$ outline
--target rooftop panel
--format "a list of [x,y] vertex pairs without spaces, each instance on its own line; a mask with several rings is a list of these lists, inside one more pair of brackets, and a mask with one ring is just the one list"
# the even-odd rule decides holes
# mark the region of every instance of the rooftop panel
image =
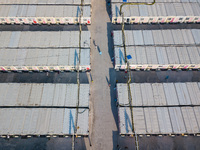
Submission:
[[[74,132],[75,126],[75,122],[76,116],[75,118],[76,109],[72,109],[62,108],[58,109],[54,108],[14,108],[16,109],[10,108],[3,108],[1,109],[0,110],[0,114],[5,114],[0,116],[1,125],[0,128],[0,135],[19,135],[17,136],[24,135],[72,135]],[[80,135],[88,135],[88,113],[89,113],[88,109],[78,109],[79,112],[78,117],[78,125],[79,129],[77,130],[77,134]]]
[[[177,106],[181,105],[182,106],[187,105],[185,106],[190,106],[200,105],[200,100],[199,96],[200,92],[200,87],[198,87],[199,82],[188,82],[184,83],[131,83],[130,88],[131,86],[132,96],[132,106],[143,106],[147,107],[148,106]],[[129,106],[127,84],[117,84],[118,102],[120,106]]]
[[195,106],[197,107],[157,107],[139,108],[119,107],[119,122],[120,134],[126,135],[135,134],[132,132],[131,113],[131,108],[133,112],[134,127],[136,135],[137,134],[169,134],[167,135],[174,134],[196,134],[200,132],[200,129],[198,125],[199,121],[199,111],[200,107]]
[[[56,106],[63,107],[76,107],[77,103],[78,95],[78,85],[76,84],[51,84],[21,83],[1,83],[0,86],[1,91],[0,92],[0,102],[1,106],[5,107],[6,106],[51,106],[58,107]],[[79,107],[89,107],[89,85],[87,84],[81,84],[80,87],[80,92]]]

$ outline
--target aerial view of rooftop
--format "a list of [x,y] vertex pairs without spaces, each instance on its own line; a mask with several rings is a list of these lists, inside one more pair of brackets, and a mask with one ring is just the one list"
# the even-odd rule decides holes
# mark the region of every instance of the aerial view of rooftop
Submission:
[[0,150],[200,150],[200,0],[0,0],[0,137]]

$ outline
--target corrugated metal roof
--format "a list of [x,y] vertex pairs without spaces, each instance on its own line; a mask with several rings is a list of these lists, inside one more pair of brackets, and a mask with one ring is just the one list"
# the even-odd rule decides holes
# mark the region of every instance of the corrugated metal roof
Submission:
[[[76,107],[77,103],[78,93],[78,85],[76,84],[51,84],[43,83],[39,84],[33,83],[0,83],[0,106],[52,106],[57,107],[55,106],[66,107]],[[80,92],[79,107],[89,107],[89,85],[87,84],[81,84],[80,87]]]
[[[79,5],[81,4],[81,0],[66,0],[68,1],[64,0],[22,0],[24,1],[20,0],[1,0],[0,3],[1,4],[65,4],[72,5],[76,4],[75,5],[79,4]],[[84,4],[91,4],[91,0],[84,0]]]
[[122,133],[131,134],[132,132],[132,125],[130,115],[131,117],[130,109],[126,107],[120,107],[119,110],[119,119],[120,117],[119,123],[120,133]]
[[[125,30],[125,32],[126,46],[143,45],[188,45],[199,45],[200,43],[200,30],[198,29],[168,29],[164,30]],[[116,31],[113,31],[114,34],[113,38],[114,44],[116,46],[122,46],[123,42],[122,41],[122,31],[114,30]]]
[[163,107],[158,107],[156,108],[157,112],[157,114],[159,125],[161,135],[162,134],[168,134],[172,133],[172,127],[169,114],[168,109],[169,108]]
[[143,105],[148,105],[153,104],[154,106],[154,98],[152,92],[153,94],[151,84],[142,84],[140,88],[141,88]]
[[[186,133],[186,131],[183,119],[182,114],[180,107],[170,107],[172,108],[168,108],[171,120],[172,128],[174,133],[181,133],[179,134],[183,133]],[[197,130],[196,132],[198,132]]]
[[[164,65],[183,64],[200,64],[200,53],[198,52],[200,49],[199,47],[193,47],[195,46],[189,47],[165,47],[145,46],[128,46],[130,47],[126,47],[127,56],[130,55],[132,56],[132,59],[129,59],[129,64],[132,65],[159,65],[157,64]],[[114,48],[115,56],[115,64],[116,66],[121,65],[125,65],[124,52],[124,48],[122,47],[116,47]]]
[[143,31],[144,45],[150,45],[154,44],[152,31],[150,30],[145,30]]
[[190,97],[189,94],[187,85],[183,83],[179,83],[181,84],[175,84],[175,86],[177,93],[176,91],[179,100],[181,104],[190,105],[191,103]]
[[[0,49],[1,56],[0,57],[1,58],[0,62],[0,66],[77,66],[77,64],[79,60],[79,49],[77,48],[69,48],[65,49]],[[90,66],[90,49],[81,49],[81,53],[80,66]]]
[[[59,108],[61,109],[49,108],[14,108],[16,109],[10,108],[3,108],[1,109],[0,110],[0,119],[1,123],[0,130],[0,135],[71,135],[74,133],[75,123],[76,109],[70,109],[64,108],[66,109]],[[87,109],[78,109],[79,113],[78,114],[78,120],[77,124],[78,128],[77,130],[77,134],[82,135],[87,135],[88,133],[88,116],[89,110]]]
[[200,85],[200,83],[197,83],[199,84],[190,83],[186,83],[187,87],[188,87],[188,91],[191,99],[191,103],[196,105],[199,104],[200,93],[200,89],[199,91],[200,87],[199,85],[198,87],[198,84]]
[[[135,106],[167,106],[178,105],[176,106],[183,105],[200,105],[200,87],[198,87],[199,82],[187,82],[185,83],[131,83],[130,88],[131,86],[132,98],[132,105]],[[118,99],[119,105],[125,106],[129,106],[127,84],[117,84],[117,89]]]
[[194,114],[195,114],[198,125],[197,127],[200,131],[200,108],[199,107],[195,107],[193,108],[194,110]]
[[192,133],[196,133],[194,132],[199,131],[198,123],[198,119],[197,121],[198,117],[197,119],[194,112],[194,109],[196,109],[196,107],[192,108],[193,107],[189,107],[187,108],[184,107],[182,108],[181,109],[183,116],[184,121],[187,131],[187,132]]
[[[134,124],[134,128],[137,134],[145,134],[147,132],[146,128],[146,124],[145,120],[144,111],[142,108],[137,108],[135,109],[134,107],[133,111],[134,117],[133,116]],[[129,116],[131,120],[131,118],[129,115],[128,118]],[[131,109],[129,108],[128,108],[129,110]]]
[[[8,13],[6,13],[2,11],[0,11],[0,17],[79,17],[80,15],[81,10],[80,9],[81,6],[61,5],[0,5],[0,10],[4,8],[4,9],[8,10]],[[83,6],[83,16],[81,17],[90,17],[91,15],[91,7],[89,6]],[[63,12],[66,10],[72,10],[67,13]],[[23,10],[27,10],[22,13],[22,8],[23,6]]]
[[[131,108],[132,110],[133,109],[133,113],[134,125],[135,133],[140,134],[186,134],[186,133],[190,134],[199,133],[200,131],[199,124],[198,126],[199,121],[199,117],[200,107],[155,107],[148,107],[150,108]],[[130,108],[127,107],[119,107],[119,122],[120,134],[133,134],[132,130],[131,115]]]
[[163,86],[165,92],[166,100],[168,105],[179,105],[179,103],[175,88],[173,83],[164,83]]
[[146,131],[147,135],[149,132],[150,134],[153,133],[159,134],[160,132],[159,128],[159,124],[157,114],[156,108],[144,108],[144,114],[146,122]]
[[[156,3],[175,3],[173,2],[178,3],[183,3],[187,2],[194,3],[199,2],[199,0],[156,0]],[[153,0],[127,0],[127,2],[153,2]],[[124,1],[122,0],[112,0],[112,3],[121,3]]]
[[[161,3],[157,2],[153,5],[124,5],[122,10],[124,13],[124,17],[147,17],[170,16],[199,16],[200,5],[196,2],[192,3],[181,3],[177,2],[171,3],[172,2],[166,3],[162,1]],[[121,16],[119,14],[120,7],[122,3],[112,3],[112,13],[113,17],[117,17]],[[151,2],[153,1],[151,0],[150,0]],[[140,0],[139,2],[141,2]],[[155,8],[152,8],[153,7]]]
[[[38,31],[33,31],[35,32],[29,31],[1,31],[0,34],[0,48],[8,47],[12,48],[25,47],[34,47],[32,48],[39,47],[55,48],[62,47],[79,47],[79,31],[50,31],[52,32],[46,31],[42,31],[44,32]],[[88,48],[90,47],[90,32],[88,31],[82,31],[81,36],[82,36],[82,40],[81,47]]]

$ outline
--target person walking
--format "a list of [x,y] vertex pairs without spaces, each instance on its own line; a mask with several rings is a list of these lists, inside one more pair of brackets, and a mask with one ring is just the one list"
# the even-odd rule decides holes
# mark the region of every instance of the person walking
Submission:
[[102,55],[102,53],[97,45],[96,44],[95,49],[98,50],[99,54]]

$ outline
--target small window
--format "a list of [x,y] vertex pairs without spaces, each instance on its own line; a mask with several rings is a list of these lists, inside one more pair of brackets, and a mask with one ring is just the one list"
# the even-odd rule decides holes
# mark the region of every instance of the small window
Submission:
[[21,19],[19,19],[19,21],[24,21]]
[[179,18],[179,20],[183,20],[183,18]]
[[38,19],[38,21],[43,21],[40,19]]
[[169,20],[171,20],[171,18],[166,19]]
[[191,18],[187,18],[184,20],[189,20]]
[[47,19],[47,21],[52,21],[49,19]]
[[160,20],[162,20],[162,18],[157,19]]
[[132,21],[136,20],[134,19],[136,18],[132,18]]
[[151,20],[153,20],[153,18],[148,19]]

